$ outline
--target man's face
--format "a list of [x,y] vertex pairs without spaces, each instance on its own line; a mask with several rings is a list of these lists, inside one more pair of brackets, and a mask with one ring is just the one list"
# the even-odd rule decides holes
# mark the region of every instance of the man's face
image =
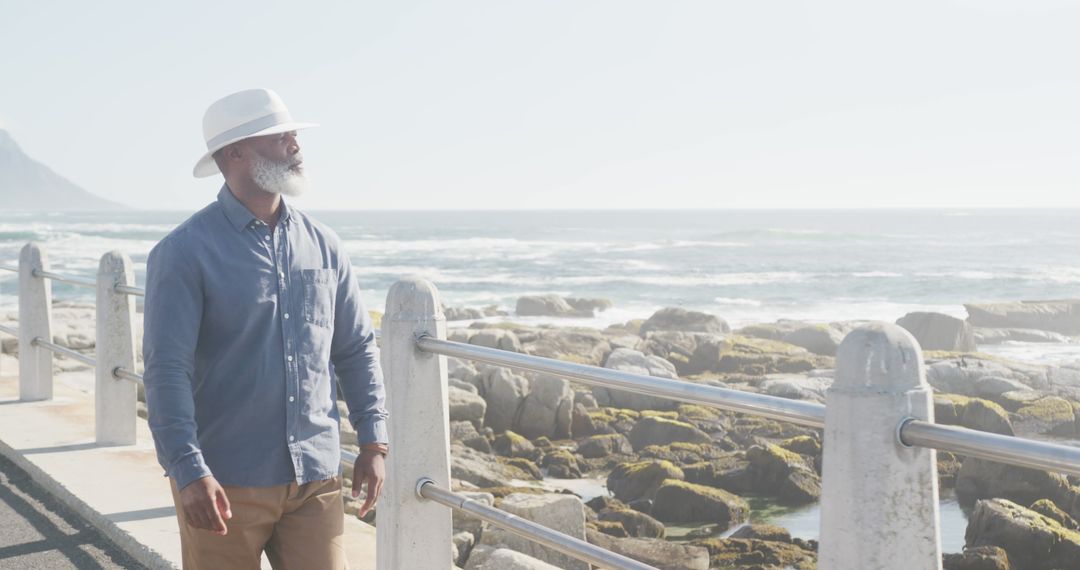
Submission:
[[300,195],[307,190],[307,181],[304,175],[300,150],[295,131],[285,133],[255,137],[243,141],[245,149],[246,166],[253,182],[264,191],[294,196]]

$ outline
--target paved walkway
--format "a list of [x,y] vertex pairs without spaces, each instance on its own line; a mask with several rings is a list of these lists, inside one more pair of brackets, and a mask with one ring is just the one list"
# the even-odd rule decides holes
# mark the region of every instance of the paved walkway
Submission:
[[13,570],[94,569],[144,569],[145,567],[128,556],[99,532],[83,518],[59,502],[40,486],[24,471],[0,455],[0,568]]
[[[124,446],[97,446],[94,437],[93,371],[86,370],[56,375],[52,401],[19,402],[17,378],[0,375],[0,458],[24,472],[50,496],[76,513],[105,539],[92,543],[85,524],[48,525],[22,497],[28,493],[7,492],[11,485],[0,487],[0,568],[52,568],[37,563],[14,567],[3,556],[26,549],[55,550],[51,555],[73,559],[76,563],[56,568],[129,568],[174,569],[180,567],[179,532],[169,484],[157,462],[150,432],[144,420],[136,420],[137,444]],[[352,516],[345,517],[347,557],[353,570],[374,570],[375,529]],[[114,545],[139,565],[129,566],[117,561],[111,566],[92,563],[91,544]],[[26,480],[26,476],[4,476],[3,481]],[[96,547],[107,560],[103,545]],[[8,529],[7,518],[17,522]]]

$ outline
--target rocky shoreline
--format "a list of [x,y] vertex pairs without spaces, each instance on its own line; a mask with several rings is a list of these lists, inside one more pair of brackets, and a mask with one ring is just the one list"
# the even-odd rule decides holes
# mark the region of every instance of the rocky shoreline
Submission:
[[[753,568],[816,568],[816,541],[793,538],[785,528],[753,522],[747,497],[765,497],[780,505],[810,505],[820,498],[821,436],[819,430],[697,406],[449,359],[453,489],[664,569]],[[448,329],[451,340],[633,372],[822,403],[831,382],[837,345],[859,322],[812,323],[782,321],[732,328],[719,316],[667,307],[646,318],[599,329],[513,323],[514,316],[578,317],[611,307],[605,300],[538,296],[519,299],[515,316],[491,307],[446,309],[447,318],[476,321]],[[1049,301],[967,306],[971,317],[967,321],[936,313],[911,313],[897,319],[923,345],[928,379],[935,391],[935,421],[998,433],[1064,441],[1080,437],[1080,365],[1029,364],[977,352],[979,346],[1011,341],[1069,343],[1080,330],[1080,301]],[[952,489],[969,514],[965,552],[945,555],[945,569],[1051,569],[1073,564],[1080,552],[1080,485],[1065,476],[938,453],[940,486]],[[465,517],[454,517],[456,561],[461,568],[587,568],[572,560]],[[54,308],[54,342],[93,352],[93,308],[57,302]],[[609,493],[585,501],[568,491],[552,493],[540,487],[542,481],[602,478]],[[18,350],[9,336],[0,345],[7,360]],[[79,369],[83,365],[57,358],[58,369]],[[342,426],[345,442],[355,441],[347,425]],[[668,526],[692,529],[668,536]],[[359,503],[347,500],[349,511],[355,514]]]

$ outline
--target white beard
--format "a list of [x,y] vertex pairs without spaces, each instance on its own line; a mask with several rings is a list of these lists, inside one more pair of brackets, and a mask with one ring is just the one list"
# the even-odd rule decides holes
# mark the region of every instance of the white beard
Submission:
[[253,154],[253,164],[251,170],[251,176],[254,183],[263,190],[267,192],[292,196],[298,196],[306,192],[309,186],[308,181],[302,171],[290,168],[292,164],[287,161],[279,162],[267,159],[257,154]]

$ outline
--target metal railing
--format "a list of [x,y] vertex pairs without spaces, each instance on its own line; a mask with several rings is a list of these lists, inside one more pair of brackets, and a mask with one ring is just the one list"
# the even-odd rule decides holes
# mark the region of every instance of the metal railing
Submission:
[[[593,386],[653,396],[824,429],[824,455],[819,567],[823,569],[936,567],[941,558],[937,514],[938,496],[934,448],[1029,468],[1048,470],[1080,476],[1080,448],[932,423],[933,404],[920,349],[912,336],[896,325],[882,323],[855,330],[843,341],[837,356],[837,373],[824,405],[621,371],[447,340],[438,298],[435,286],[419,278],[396,283],[388,295],[384,326],[383,367],[394,378],[395,388],[405,392],[391,399],[390,424],[391,449],[406,449],[387,458],[399,480],[388,483],[392,507],[384,522],[398,529],[404,520],[425,520],[406,527],[417,536],[387,540],[388,559],[411,560],[407,551],[410,541],[442,532],[438,512],[424,506],[431,503],[474,514],[472,503],[445,488],[449,481],[445,444],[445,418],[431,412],[449,405],[438,385],[446,382],[446,365],[442,355],[563,378]],[[609,568],[641,568],[611,559],[600,562],[573,537],[561,536],[552,543],[551,530],[516,524],[514,516],[484,505],[485,521],[578,559]],[[385,509],[378,512],[380,527]],[[403,452],[413,457],[400,461]],[[546,381],[541,374],[532,381]]]

